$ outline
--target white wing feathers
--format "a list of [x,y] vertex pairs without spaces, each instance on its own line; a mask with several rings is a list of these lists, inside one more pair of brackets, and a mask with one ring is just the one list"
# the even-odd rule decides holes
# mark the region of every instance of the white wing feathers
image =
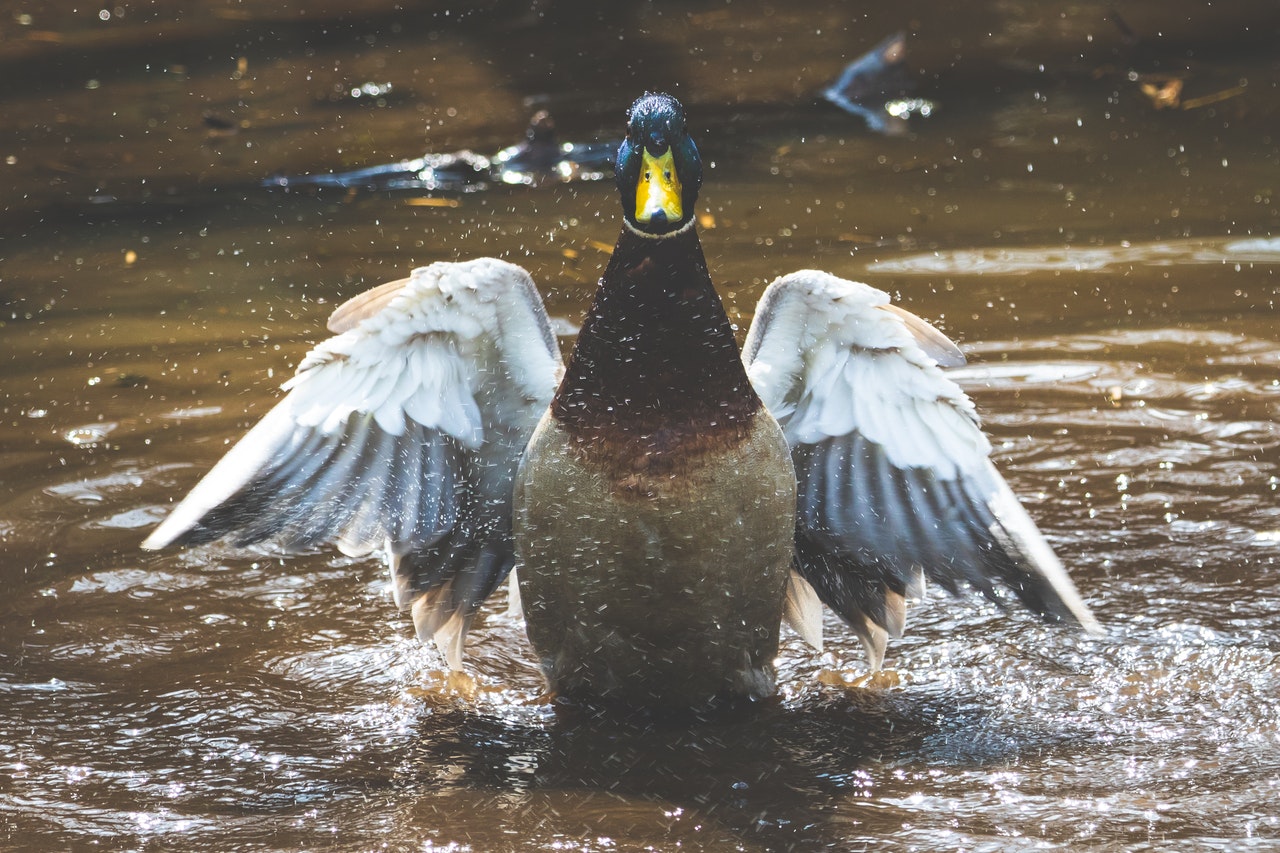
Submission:
[[1010,589],[1026,605],[1050,620],[1075,622],[1091,630],[1097,626],[1053,552],[989,460],[990,445],[980,429],[972,401],[939,369],[938,362],[959,363],[959,350],[924,322],[891,305],[884,292],[819,271],[800,271],[773,282],[762,298],[744,348],[744,360],[755,389],[783,428],[792,450],[798,476],[797,567],[826,603],[842,615],[863,638],[875,668],[879,666],[887,637],[901,634],[906,598],[920,595],[925,575],[954,592],[963,581],[997,601],[996,582]]
[[553,394],[563,367],[544,304],[526,271],[494,258],[458,263],[438,263],[414,271],[410,277],[361,294],[336,310],[329,327],[341,333],[313,348],[284,387],[289,394],[225,456],[144,542],[146,548],[211,541],[229,535],[238,546],[269,540],[290,551],[332,541],[351,555],[386,548],[391,556],[399,605],[413,608],[419,635],[435,635],[447,623],[454,627],[437,641],[456,649],[474,610],[509,570],[513,559],[510,532],[511,482],[525,443]]
[[744,357],[754,388],[784,428],[790,444],[813,444],[824,438],[857,432],[883,447],[896,467],[927,466],[954,474],[957,465],[985,460],[991,448],[979,429],[975,407],[959,387],[944,377],[935,359],[925,353],[897,313],[885,310],[890,300],[884,292],[819,271],[801,271],[779,279],[763,295],[744,348]]

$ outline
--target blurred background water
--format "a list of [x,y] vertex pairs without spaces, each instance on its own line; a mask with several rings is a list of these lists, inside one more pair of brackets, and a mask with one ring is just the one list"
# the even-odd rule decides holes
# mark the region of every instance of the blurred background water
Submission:
[[[256,4],[158,1],[114,5],[12,4],[0,24],[0,689],[0,848],[32,850],[772,850],[1273,849],[1280,841],[1280,633],[1275,615],[1280,582],[1280,331],[1275,320],[1280,250],[1280,8],[1269,2],[979,3],[660,2],[401,2]],[[488,182],[438,191],[264,188],[272,176],[338,172],[465,148],[486,156],[521,139],[533,112],[549,110],[565,142],[617,139],[626,106],[643,90],[669,90],[684,101],[708,169],[700,206],[707,257],[731,314],[744,330],[761,289],[779,273],[814,266],[877,285],[960,341],[972,363],[955,374],[978,403],[1008,478],[1061,555],[1109,634],[1091,640],[940,593],[915,606],[888,659],[902,682],[892,689],[851,689],[863,652],[833,620],[821,656],[788,638],[781,659],[782,701],[748,718],[680,727],[559,719],[544,703],[528,643],[498,602],[470,646],[482,693],[468,702],[440,692],[440,661],[391,605],[380,563],[323,553],[288,559],[211,547],[146,555],[137,544],[170,504],[265,410],[338,301],[430,261],[497,254],[530,268],[567,334],[579,320],[620,224],[610,181]],[[817,97],[848,62],[897,31],[905,33],[904,89],[931,108],[878,131]]]

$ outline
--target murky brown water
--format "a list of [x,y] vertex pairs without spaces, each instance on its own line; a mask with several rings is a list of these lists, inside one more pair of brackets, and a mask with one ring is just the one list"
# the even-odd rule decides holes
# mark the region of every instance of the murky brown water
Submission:
[[[1280,504],[1280,276],[1280,16],[1273,2],[1123,4],[1136,44],[1105,17],[1107,5],[988,2],[942,16],[930,4],[706,3],[542,3],[536,14],[496,1],[463,15],[440,4],[369,3],[358,16],[310,3],[268,11],[218,1],[77,9],[32,3],[0,20],[0,159],[0,590],[0,848],[39,850],[770,850],[1273,849],[1280,844]],[[1000,462],[1110,633],[1094,641],[939,595],[917,606],[889,659],[904,683],[880,692],[830,686],[862,666],[861,647],[833,621],[824,655],[786,643],[782,702],[748,719],[658,729],[560,719],[545,707],[523,630],[500,612],[473,636],[472,659],[489,689],[472,703],[442,701],[432,689],[440,662],[390,604],[382,567],[325,553],[285,560],[210,547],[145,555],[136,547],[146,531],[268,404],[338,299],[433,260],[494,253],[529,266],[557,316],[576,322],[619,226],[609,184],[494,188],[423,207],[409,194],[278,193],[256,188],[271,173],[357,167],[466,146],[489,153],[517,138],[533,108],[550,107],[567,138],[616,136],[624,107],[643,89],[670,89],[685,100],[710,170],[701,205],[717,224],[703,236],[714,274],[744,325],[765,282],[796,267],[820,267],[879,285],[962,341],[974,362],[961,373],[996,441]],[[849,59],[899,27],[912,32],[912,63],[939,111],[907,136],[881,137],[809,97]],[[1182,108],[1156,110],[1127,71],[1182,74]],[[384,107],[333,99],[363,81],[394,84]]]

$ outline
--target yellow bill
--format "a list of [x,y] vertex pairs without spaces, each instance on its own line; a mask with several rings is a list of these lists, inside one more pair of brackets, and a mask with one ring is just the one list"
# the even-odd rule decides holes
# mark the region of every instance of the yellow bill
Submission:
[[683,218],[681,184],[675,169],[671,150],[669,148],[660,156],[655,158],[646,149],[642,153],[642,168],[637,187],[635,218],[638,223],[649,223],[659,213],[664,214],[667,222],[678,222]]

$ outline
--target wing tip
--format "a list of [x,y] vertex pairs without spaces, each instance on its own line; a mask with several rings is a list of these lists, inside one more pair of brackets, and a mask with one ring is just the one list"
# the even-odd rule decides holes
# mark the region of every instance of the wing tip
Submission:
[[927,356],[933,359],[938,366],[945,368],[961,367],[967,364],[967,358],[959,346],[925,319],[897,305],[885,304],[879,308],[898,318]]
[[190,525],[179,525],[173,522],[176,514],[172,513],[164,519],[152,530],[140,544],[140,549],[147,551],[157,551],[165,548],[173,544],[190,529]]
[[437,649],[445,659],[451,672],[459,672],[465,670],[465,640],[474,615],[466,613],[463,608],[451,609],[445,603],[448,597],[444,588],[438,588],[421,594],[411,603],[410,608],[417,636],[423,642],[433,641]]
[[1105,636],[1107,631],[1077,593],[1072,596],[1072,600],[1061,600],[1067,613],[1058,617],[1056,621],[1078,628],[1085,635],[1096,638]]
[[784,620],[800,637],[806,643],[820,654],[824,648],[822,613],[822,602],[816,590],[799,572],[793,569],[789,574],[784,603]]

